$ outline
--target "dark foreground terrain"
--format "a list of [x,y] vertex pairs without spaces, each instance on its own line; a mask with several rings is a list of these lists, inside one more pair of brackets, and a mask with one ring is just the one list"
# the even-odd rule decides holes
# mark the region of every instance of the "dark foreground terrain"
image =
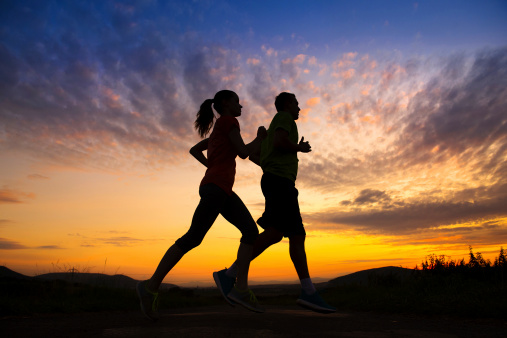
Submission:
[[0,320],[0,336],[5,337],[278,337],[430,337],[434,338],[445,337],[507,337],[507,321],[503,319],[462,319],[430,316],[339,311],[333,314],[319,314],[294,306],[285,305],[281,306],[276,305],[266,306],[267,311],[263,314],[252,313],[242,308],[233,308],[225,305],[169,310],[162,310],[160,320],[155,323],[149,321],[136,311],[99,312],[76,314],[52,314],[21,317],[5,317]]

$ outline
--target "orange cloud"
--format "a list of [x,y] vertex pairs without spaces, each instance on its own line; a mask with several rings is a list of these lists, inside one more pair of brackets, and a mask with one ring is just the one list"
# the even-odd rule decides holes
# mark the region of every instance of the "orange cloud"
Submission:
[[251,58],[247,59],[247,64],[254,65],[254,66],[260,64],[260,60],[255,58]]
[[277,51],[276,51],[272,48],[267,48],[266,46],[262,46],[261,48],[265,53],[268,56],[275,56],[275,58],[278,54]]
[[373,116],[367,115],[360,118],[358,119],[362,122],[365,122],[371,124],[376,124],[380,121],[380,117],[377,115],[378,116]]
[[320,103],[320,97],[315,97],[311,98],[306,101],[306,105],[310,107],[312,107]]
[[355,74],[356,72],[354,68],[351,68],[347,70],[342,72],[334,72],[332,75],[333,77],[338,78],[342,78],[345,80],[351,79]]
[[372,87],[372,85],[367,85],[363,86],[363,87],[361,91],[361,94],[366,96],[370,94],[369,93]]
[[354,63],[354,60],[358,53],[356,52],[348,52],[350,53],[345,53],[340,60],[336,61],[332,64],[333,68],[336,69],[350,66],[351,65]]
[[10,204],[14,203],[15,204],[24,202],[23,200],[27,199],[27,198],[31,199],[35,198],[35,194],[31,193],[25,193],[11,190],[5,187],[1,189],[0,190],[0,204]]
[[352,78],[355,74],[355,69],[352,68],[346,71],[341,74],[344,79],[348,79]]
[[286,64],[301,64],[305,61],[306,57],[307,56],[303,54],[299,54],[292,59],[289,58],[281,61],[283,62],[281,63]]
[[402,67],[398,65],[392,65],[386,70],[382,73],[381,87],[384,89],[388,89],[387,88],[395,78],[404,74],[406,74],[406,70]]

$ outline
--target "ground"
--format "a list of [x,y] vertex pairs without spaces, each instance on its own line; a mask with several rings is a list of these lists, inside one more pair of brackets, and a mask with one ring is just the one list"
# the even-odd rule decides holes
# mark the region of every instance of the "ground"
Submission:
[[76,314],[57,314],[22,317],[8,317],[0,319],[0,336],[5,337],[159,337],[163,336],[188,337],[274,337],[417,337],[429,337],[433,338],[448,337],[507,337],[507,319],[464,319],[395,314],[386,314],[366,312],[353,312],[339,311],[333,314],[319,314],[295,306],[266,306],[266,312],[262,314],[253,313],[241,308],[234,308],[224,305],[193,308],[162,310],[160,320],[154,323],[144,318],[141,313],[136,311],[120,312],[99,312]]

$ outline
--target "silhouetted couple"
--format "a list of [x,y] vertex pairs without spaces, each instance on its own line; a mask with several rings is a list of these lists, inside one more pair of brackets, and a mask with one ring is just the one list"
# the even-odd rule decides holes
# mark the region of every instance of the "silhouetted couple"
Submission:
[[[170,247],[164,255],[152,277],[146,281],[139,282],[136,289],[140,300],[142,312],[152,320],[158,319],[158,290],[163,280],[168,273],[187,252],[199,245],[219,214],[239,229],[242,234],[236,260],[229,268],[213,273],[214,279],[225,300],[232,305],[239,304],[250,310],[257,312],[265,312],[248,286],[248,274],[250,262],[270,246],[281,241],[283,237],[288,237],[290,246],[289,252],[302,286],[301,294],[297,300],[298,304],[316,311],[328,313],[337,311],[319,296],[312,282],[309,274],[304,243],[306,235],[299,209],[298,194],[295,184],[298,167],[297,152],[309,153],[312,147],[303,138],[298,142],[299,137],[296,122],[300,110],[295,94],[283,92],[275,98],[276,113],[267,131],[263,126],[259,127],[256,138],[246,145],[241,137],[239,123],[237,119],[242,113],[238,95],[234,91],[222,90],[215,94],[214,99],[207,99],[201,106],[195,122],[195,127],[201,137],[205,137],[213,126],[211,134],[191,148],[190,153],[207,168],[199,189],[201,199],[195,211],[189,230]],[[250,213],[242,201],[232,190],[235,178],[236,164],[235,157],[248,158],[262,168],[261,188],[265,199],[265,211],[257,223],[265,230],[259,234],[257,226]],[[212,106],[220,116],[213,125],[214,117]],[[202,153],[207,149],[207,157]]]

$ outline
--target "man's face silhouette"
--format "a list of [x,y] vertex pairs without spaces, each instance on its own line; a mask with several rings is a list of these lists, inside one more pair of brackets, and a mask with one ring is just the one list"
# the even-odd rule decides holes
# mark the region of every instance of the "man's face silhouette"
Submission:
[[294,120],[297,120],[299,117],[300,108],[299,107],[298,102],[295,96],[294,96],[286,103],[285,108],[285,110],[292,116]]

